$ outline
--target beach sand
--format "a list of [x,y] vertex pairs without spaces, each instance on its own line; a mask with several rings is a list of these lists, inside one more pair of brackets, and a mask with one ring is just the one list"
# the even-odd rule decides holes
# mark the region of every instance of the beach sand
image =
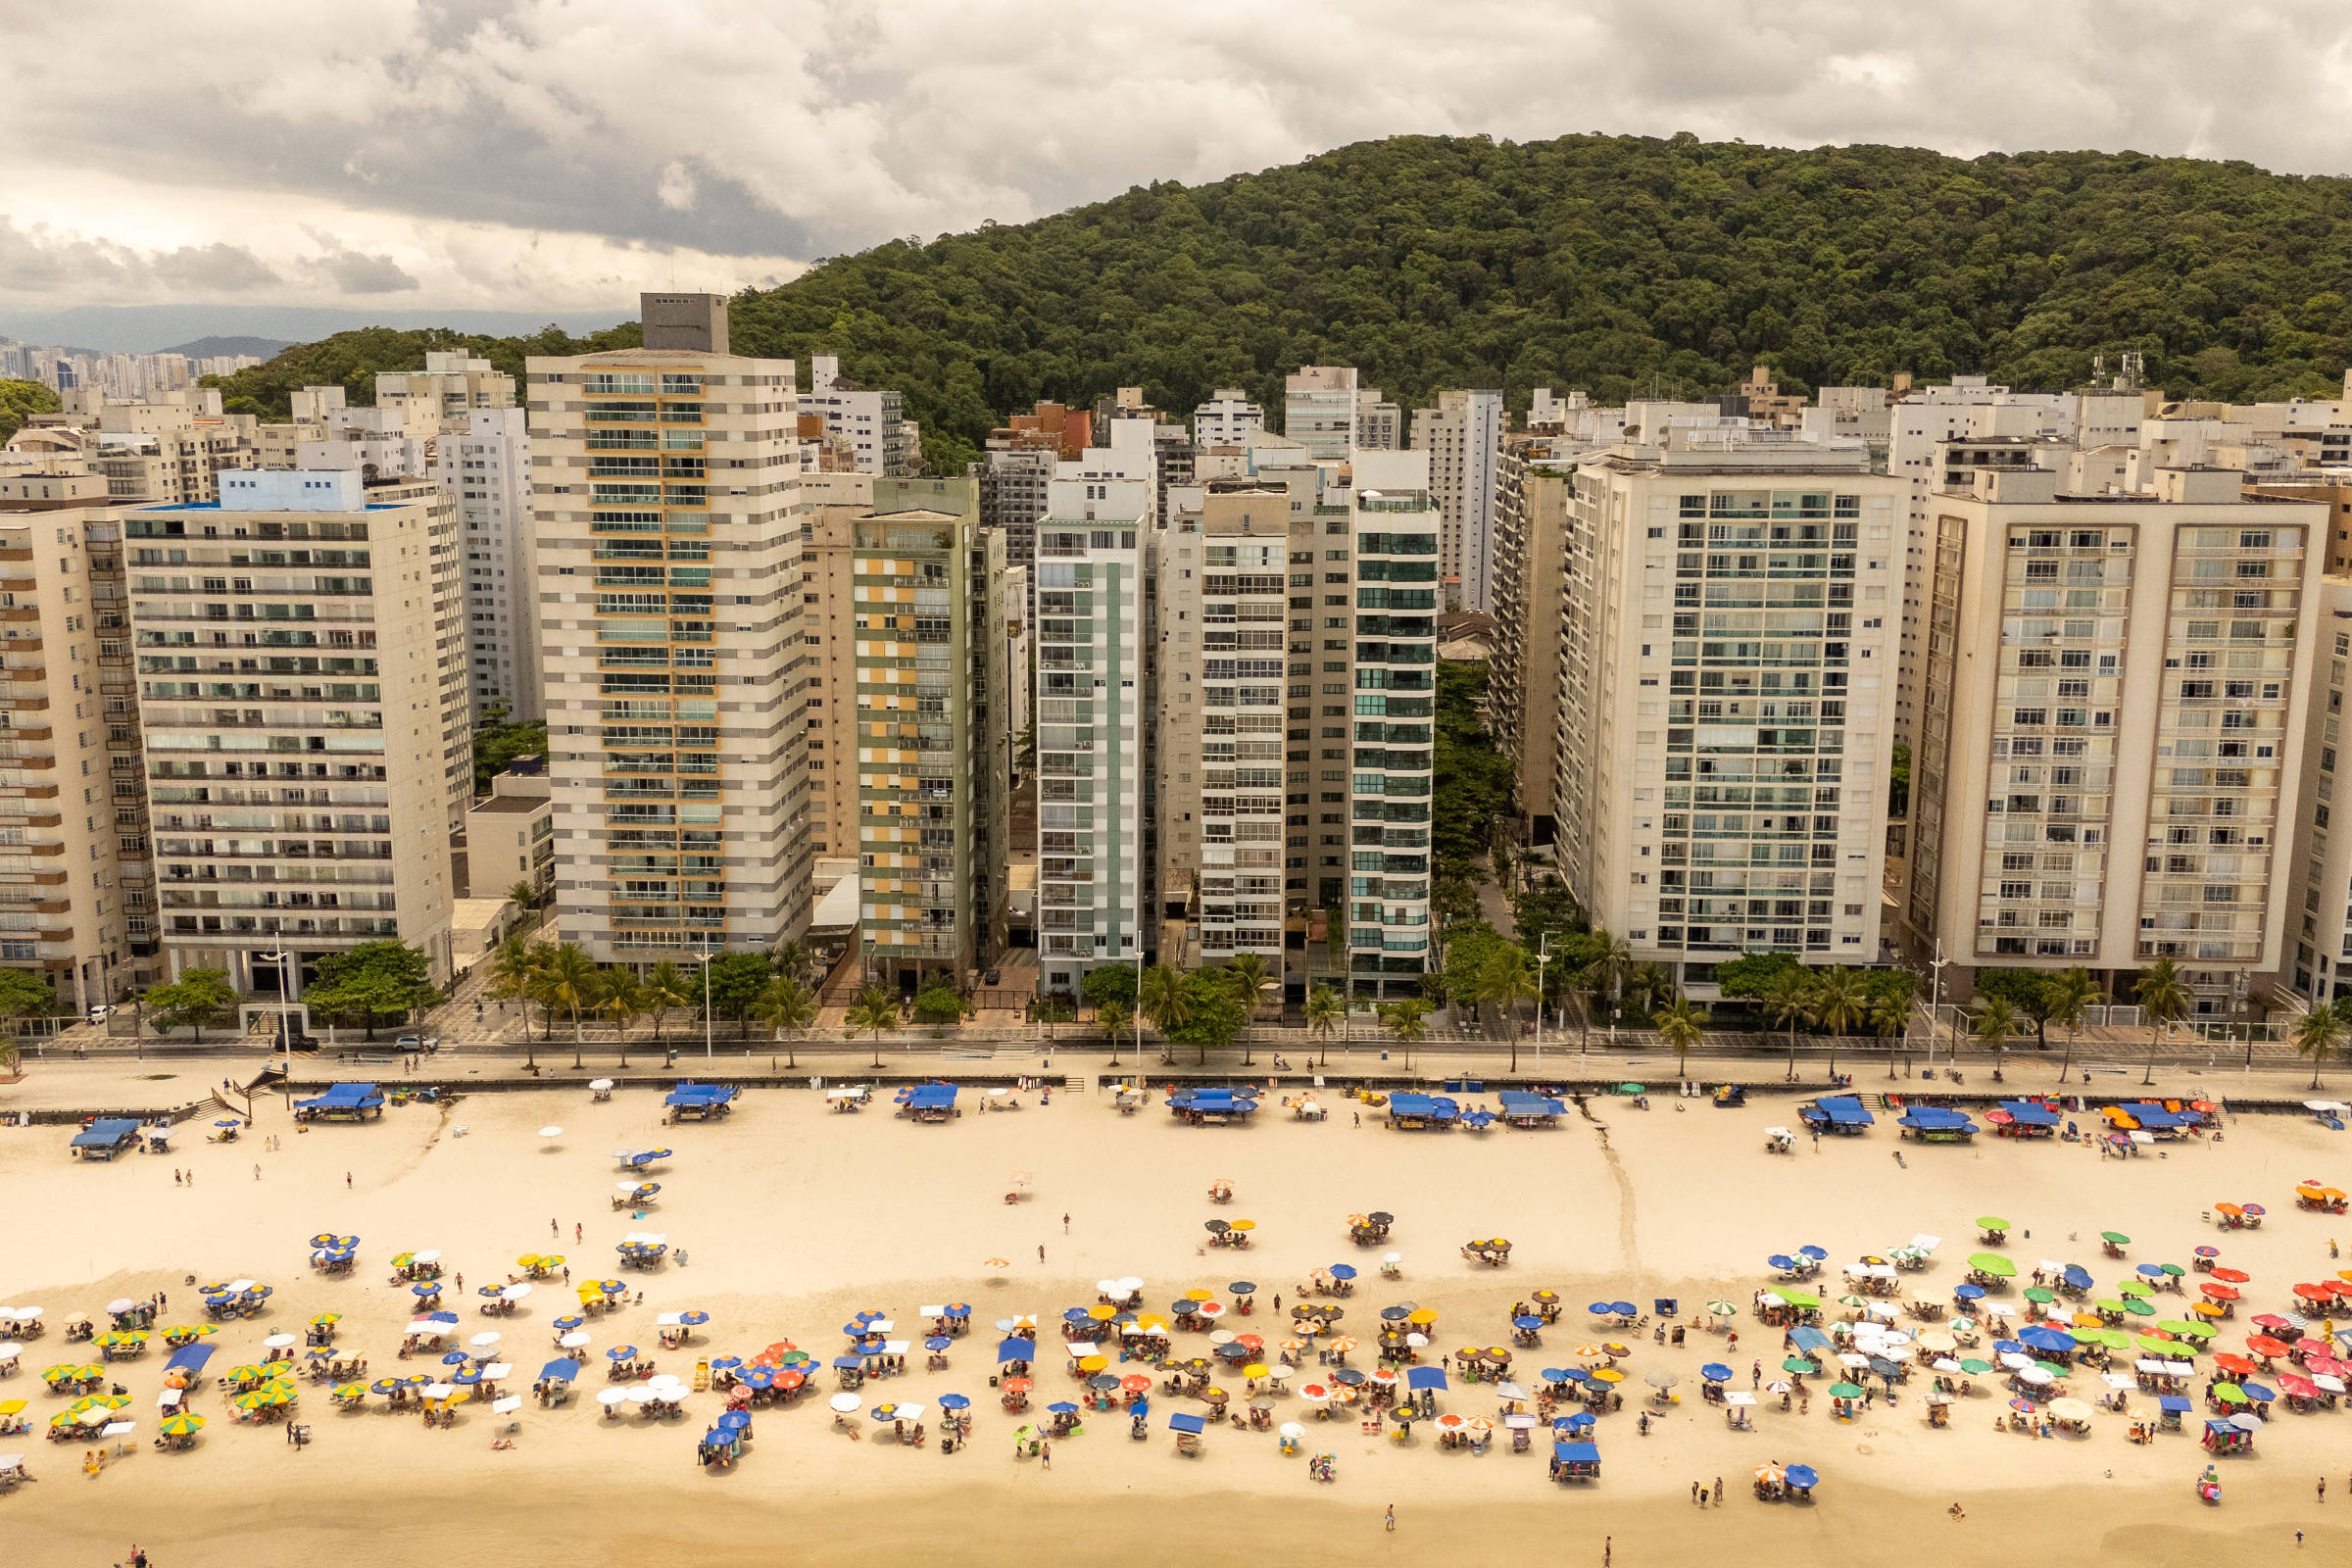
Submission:
[[[108,1298],[169,1293],[168,1324],[198,1312],[184,1280],[249,1277],[277,1286],[273,1314],[223,1328],[213,1371],[258,1354],[263,1335],[333,1309],[375,1376],[433,1368],[394,1356],[411,1298],[385,1266],[394,1251],[436,1247],[465,1278],[462,1334],[494,1327],[526,1389],[571,1298],[546,1284],[511,1319],[477,1319],[472,1287],[505,1280],[519,1252],[562,1250],[577,1279],[611,1273],[624,1231],[661,1230],[691,1263],[625,1277],[645,1299],[592,1325],[591,1369],[569,1407],[523,1409],[515,1447],[493,1452],[489,1411],[469,1404],[447,1432],[369,1408],[347,1414],[304,1384],[313,1446],[292,1450],[276,1426],[234,1426],[209,1387],[192,1404],[212,1422],[193,1452],[134,1454],[86,1479],[74,1445],[22,1439],[39,1482],[0,1500],[9,1564],[111,1564],[136,1541],[163,1566],[283,1563],[344,1550],[370,1561],[663,1563],[845,1562],[910,1547],[969,1561],[1169,1561],[1243,1553],[1286,1565],[1537,1548],[1615,1563],[1950,1560],[2029,1550],[2090,1563],[2240,1564],[2295,1545],[2341,1560],[2352,1540],[2352,1411],[2278,1415],[2249,1457],[2223,1461],[2224,1506],[2201,1506],[2190,1488],[2206,1457],[2185,1433],[2135,1447],[2106,1411],[2086,1439],[2044,1442],[1994,1431],[2005,1396],[1984,1387],[1931,1431],[1921,1382],[1848,1425],[1763,1405],[1744,1434],[1696,1397],[1701,1362],[1778,1363],[1780,1338],[1745,1315],[1737,1356],[1717,1335],[1634,1347],[1624,1410],[1600,1421],[1601,1480],[1566,1488],[1545,1479],[1544,1454],[1440,1452],[1424,1427],[1409,1449],[1359,1433],[1352,1418],[1309,1425],[1308,1445],[1337,1454],[1338,1482],[1318,1486],[1265,1435],[1212,1429],[1198,1460],[1175,1455],[1157,1396],[1149,1443],[1113,1413],[1054,1446],[1053,1469],[1009,1455],[1012,1426],[990,1390],[996,1318],[1092,1303],[1099,1277],[1141,1275],[1152,1310],[1192,1288],[1258,1281],[1261,1332],[1316,1265],[1362,1267],[1348,1325],[1403,1297],[1441,1313],[1432,1350],[1508,1342],[1507,1305],[1540,1287],[1559,1290],[1569,1310],[1517,1364],[1530,1373],[1589,1337],[1583,1303],[1604,1298],[1749,1301],[1770,1252],[1817,1242],[1837,1263],[1932,1232],[1945,1241],[1921,1292],[1948,1298],[1984,1212],[2012,1217],[2011,1257],[2083,1262],[2103,1284],[2210,1241],[2255,1277],[2226,1347],[2253,1312],[2285,1309],[2289,1284],[2332,1273],[2328,1241],[2352,1225],[2292,1209],[2296,1179],[2345,1180],[2345,1141],[2303,1119],[2249,1117],[2158,1158],[2101,1159],[2082,1145],[1898,1146],[1892,1128],[1769,1156],[1760,1133],[1793,1105],[1601,1102],[1558,1130],[1408,1135],[1330,1095],[1331,1121],[1299,1124],[1270,1105],[1253,1127],[1188,1129],[1157,1106],[1127,1118],[1083,1093],[1005,1112],[918,1127],[878,1107],[845,1116],[806,1092],[752,1092],[719,1123],[664,1127],[656,1093],[626,1090],[603,1104],[573,1086],[390,1110],[381,1122],[298,1132],[275,1101],[242,1142],[86,1166],[67,1158],[65,1128],[0,1129],[0,1187],[10,1205],[0,1302],[95,1313]],[[779,1337],[829,1358],[852,1312],[880,1307],[913,1330],[917,1304],[962,1297],[977,1312],[948,1370],[869,1383],[867,1402],[972,1396],[974,1441],[957,1454],[845,1439],[818,1397],[758,1415],[757,1440],[733,1471],[704,1470],[693,1447],[720,1400],[700,1395],[679,1422],[605,1421],[593,1399],[606,1346],[657,1347],[654,1313],[699,1305],[714,1318],[691,1350],[656,1353],[662,1370],[691,1375],[695,1351],[748,1354]],[[643,1219],[610,1208],[621,1147],[675,1150]],[[1813,1464],[1824,1479],[1812,1505],[1755,1503],[1747,1477],[1765,1459]],[[1377,1279],[1378,1251],[1348,1245],[1343,1215],[1391,1209],[1403,1281]],[[37,1429],[57,1407],[35,1375],[64,1352],[55,1333],[32,1344],[0,1397],[27,1396]],[[361,1235],[363,1266],[339,1280],[309,1271],[307,1238],[322,1229]],[[1674,1370],[1685,1399],[1636,1436],[1642,1373]],[[122,1369],[143,1439],[152,1434],[163,1353]],[[2224,1199],[2267,1203],[2263,1229],[2220,1236],[2198,1216]],[[1202,1250],[1204,1219],[1256,1219],[1256,1246]],[[1071,1386],[1046,1322],[1038,1406]],[[1465,1262],[1460,1244],[1498,1234],[1515,1243],[1504,1269]],[[1491,1391],[1455,1378],[1440,1408],[1491,1414]],[[2131,1233],[2130,1262],[2098,1257],[2100,1229]],[[1727,1481],[1722,1508],[1693,1508],[1690,1482]],[[1211,1177],[1236,1184],[1230,1206],[1204,1200]],[[1004,1203],[1013,1171],[1034,1178],[1022,1202]]]

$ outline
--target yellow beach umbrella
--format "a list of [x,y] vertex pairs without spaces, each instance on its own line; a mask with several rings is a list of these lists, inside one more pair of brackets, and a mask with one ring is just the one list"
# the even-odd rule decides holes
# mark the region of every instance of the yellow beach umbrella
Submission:
[[1080,1371],[1091,1374],[1104,1371],[1108,1364],[1108,1357],[1100,1354],[1082,1357],[1077,1363]]
[[1116,1308],[1108,1303],[1098,1303],[1086,1309],[1087,1315],[1093,1321],[1108,1321],[1116,1315]]
[[1438,1315],[1434,1309],[1420,1308],[1409,1314],[1407,1321],[1417,1327],[1426,1329],[1437,1321]]
[[1593,1380],[1611,1384],[1623,1381],[1626,1374],[1621,1370],[1610,1366],[1593,1370],[1591,1375]]
[[1232,1231],[1248,1233],[1253,1231],[1256,1227],[1253,1219],[1241,1219],[1232,1222],[1230,1227]]
[[1269,1368],[1265,1363],[1254,1362],[1244,1366],[1243,1371],[1243,1377],[1253,1379],[1263,1378],[1269,1375]]
[[534,1269],[543,1266],[544,1260],[541,1255],[535,1252],[527,1252],[516,1257],[516,1266],[526,1269]]
[[1186,1293],[1183,1298],[1192,1301],[1206,1301],[1213,1298],[1213,1293],[1205,1288],[1198,1288]]
[[339,1399],[356,1399],[364,1396],[368,1392],[368,1385],[360,1382],[350,1382],[332,1389],[332,1396]]
[[310,1320],[312,1325],[321,1327],[332,1326],[342,1321],[342,1314],[335,1312],[321,1312]]

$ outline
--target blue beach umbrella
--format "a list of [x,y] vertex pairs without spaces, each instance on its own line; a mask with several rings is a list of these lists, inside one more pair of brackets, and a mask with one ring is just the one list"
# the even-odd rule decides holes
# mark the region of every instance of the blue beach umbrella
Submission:
[[[1255,1282],[1236,1281],[1228,1284],[1228,1293],[1235,1296],[1245,1296],[1253,1295],[1257,1289]],[[1354,1277],[1351,1269],[1348,1275],[1342,1277]]]
[[737,1370],[745,1364],[741,1357],[729,1355],[714,1358],[709,1363],[712,1372]]
[[952,1393],[939,1396],[937,1402],[941,1408],[949,1410],[960,1410],[969,1407],[971,1401],[966,1396]]
[[1539,1315],[1523,1315],[1513,1318],[1512,1323],[1515,1328],[1532,1332],[1544,1328],[1544,1320]]
[[1768,1266],[1776,1270],[1785,1271],[1795,1268],[1794,1260],[1786,1254],[1774,1254],[1767,1258]]
[[444,1354],[441,1358],[442,1365],[464,1365],[469,1358],[466,1352],[461,1350],[453,1350]]
[[1732,1367],[1718,1362],[1710,1362],[1701,1367],[1702,1379],[1709,1382],[1720,1382],[1727,1381],[1735,1375]]
[[558,1330],[567,1332],[584,1327],[585,1318],[578,1314],[568,1314],[555,1318],[552,1326]]
[[682,1325],[692,1327],[704,1326],[710,1322],[710,1313],[697,1309],[681,1312],[678,1319]]
[[923,1343],[924,1348],[927,1351],[936,1352],[946,1351],[952,1348],[953,1342],[950,1338],[943,1336],[933,1336],[926,1339]]
[[1046,1406],[1048,1413],[1060,1414],[1077,1413],[1080,1408],[1077,1404],[1067,1401],[1058,1401]]
[[1790,1487],[1800,1490],[1809,1490],[1819,1485],[1819,1476],[1812,1467],[1800,1464],[1791,1464],[1786,1468],[1785,1479]]
[[1354,1266],[1343,1263],[1331,1265],[1328,1272],[1335,1279],[1344,1281],[1357,1278],[1357,1271]]
[[1614,1314],[1622,1316],[1633,1316],[1637,1314],[1639,1309],[1633,1302],[1620,1300],[1610,1303],[1610,1309]]
[[1798,1248],[1798,1254],[1817,1262],[1825,1260],[1828,1256],[1826,1250],[1814,1245],[1808,1245]]
[[611,1348],[607,1350],[608,1359],[614,1361],[633,1360],[637,1355],[637,1348],[633,1346],[623,1345]]
[[998,1359],[1001,1364],[1011,1361],[1033,1361],[1036,1356],[1036,1346],[1032,1339],[1011,1338],[1001,1343],[998,1352]]
[[1611,1302],[1603,1301],[1596,1301],[1589,1304],[1588,1311],[1591,1315],[1603,1317],[1613,1315],[1614,1309]]
[[745,1411],[729,1411],[719,1417],[717,1425],[720,1430],[731,1433],[746,1430],[752,1423],[752,1417]]

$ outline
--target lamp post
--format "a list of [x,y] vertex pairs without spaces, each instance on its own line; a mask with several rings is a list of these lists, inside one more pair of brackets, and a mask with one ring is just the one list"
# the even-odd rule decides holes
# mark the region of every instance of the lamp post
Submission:
[[1536,1016],[1535,1045],[1534,1057],[1537,1076],[1541,1078],[1541,1064],[1544,1004],[1544,976],[1547,962],[1548,933],[1547,929],[1541,938],[1538,961],[1539,978]]
[[1941,972],[1948,961],[1943,955],[1941,940],[1939,936],[1936,941],[1935,956],[1930,964],[1933,974],[1931,1012],[1931,1028],[1928,1046],[1928,1067],[1932,1074],[1934,1067],[1934,1049],[1939,1022]]
[[712,955],[710,951],[709,934],[707,930],[701,934],[703,950],[700,956],[703,974],[706,1054],[707,1063],[713,1056],[712,1031],[712,993],[710,969]]
[[284,1054],[284,1063],[281,1075],[281,1087],[290,1102],[291,1054],[290,1004],[292,980],[290,951],[282,949],[276,952],[256,955],[264,960],[277,963],[280,969],[279,1036]]

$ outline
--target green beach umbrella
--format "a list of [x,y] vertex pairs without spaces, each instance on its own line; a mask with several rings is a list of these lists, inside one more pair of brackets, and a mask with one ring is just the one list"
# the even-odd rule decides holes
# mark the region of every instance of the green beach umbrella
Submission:
[[2068,1375],[2068,1368],[2048,1360],[2036,1360],[2034,1364],[2045,1371],[2055,1378],[2062,1378]]
[[2132,1239],[2123,1233],[2112,1231],[2101,1232],[2101,1240],[2118,1247],[2129,1245]]
[[2029,1300],[2043,1304],[2054,1302],[2055,1297],[2051,1291],[2041,1287],[2029,1287],[2024,1293],[2025,1298]]
[[2084,1337],[2111,1349],[2130,1349],[2132,1344],[2132,1336],[2119,1329],[2107,1329],[2103,1328],[2089,1333]]
[[2154,1326],[2163,1332],[2177,1336],[2187,1337],[2198,1332],[2194,1326],[2179,1320],[2168,1319],[2160,1321]]
[[2168,1340],[2152,1335],[2140,1335],[2135,1340],[2136,1347],[2154,1356],[2172,1358],[2180,1355],[2184,1348],[2179,1342]]
[[1993,1364],[1981,1358],[1972,1357],[1963,1359],[1960,1363],[1963,1371],[1973,1376],[1986,1374],[1993,1370]]
[[1850,1399],[1863,1397],[1866,1391],[1861,1387],[1848,1383],[1838,1383],[1830,1387],[1829,1394],[1833,1398]]
[[2116,1290],[2125,1297],[2148,1297],[2153,1295],[2153,1289],[2142,1281],[2136,1280],[2128,1280],[2117,1283]]
[[1822,1304],[1819,1297],[1809,1293],[1799,1291],[1784,1290],[1779,1293],[1791,1307],[1809,1310],[1819,1310]]
[[1785,1371],[1801,1375],[1817,1375],[1821,1368],[1809,1359],[1804,1357],[1791,1355],[1784,1359],[1782,1366]]
[[192,1436],[205,1426],[205,1417],[191,1413],[183,1413],[166,1417],[159,1425],[159,1431],[166,1436]]
[[2124,1301],[2116,1298],[2097,1298],[2093,1304],[2097,1311],[2120,1315],[2126,1310]]
[[2005,1231],[2010,1228],[2010,1220],[1995,1216],[1981,1216],[1976,1222],[1980,1229],[1987,1231]]
[[1866,1298],[1857,1295],[1847,1294],[1837,1298],[1838,1304],[1850,1308],[1863,1308],[1869,1304]]
[[2215,1386],[2212,1391],[2212,1397],[2224,1404],[2240,1404],[2248,1402],[2248,1396],[2243,1389],[2234,1384],[2223,1383]]
[[2126,1298],[2124,1304],[2126,1311],[2135,1316],[2153,1317],[2159,1310],[2153,1302],[2138,1297]]
[[2013,1278],[2017,1272],[2015,1264],[2004,1256],[1987,1252],[1981,1252],[1970,1256],[1968,1263],[1970,1270],[2004,1279]]
[[2183,1277],[2186,1271],[2182,1266],[2176,1263],[2167,1262],[2160,1265],[2161,1270],[2166,1276],[2176,1278]]

